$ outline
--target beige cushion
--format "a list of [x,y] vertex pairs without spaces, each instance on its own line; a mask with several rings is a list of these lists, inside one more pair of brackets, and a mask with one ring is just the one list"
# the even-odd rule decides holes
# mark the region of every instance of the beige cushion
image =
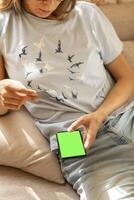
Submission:
[[32,175],[24,172],[20,170],[16,169],[10,167],[0,166],[0,200],[79,200],[79,197],[69,184],[61,185],[50,182]]
[[[104,4],[109,3],[129,3],[134,2],[134,0],[98,0],[99,2]],[[92,2],[97,2],[97,0],[89,0]]]
[[134,41],[124,41],[124,53],[129,64],[134,68]]
[[113,3],[117,3],[117,0],[86,0],[93,3],[102,4]]
[[57,157],[50,151],[49,146],[46,139],[43,137],[35,125],[34,126],[33,120],[29,114],[24,110],[20,110],[22,111],[13,111],[5,116],[1,117],[0,118],[0,165],[12,166],[18,168],[36,175],[46,179],[52,181],[59,183],[64,183],[64,180],[62,175]]
[[119,3],[129,3],[134,2],[134,0],[118,0]]
[[104,3],[117,3],[117,0],[104,0]]
[[129,4],[129,3],[127,4],[109,4],[101,6],[100,7],[112,23],[116,30],[121,40],[134,40],[134,3]]

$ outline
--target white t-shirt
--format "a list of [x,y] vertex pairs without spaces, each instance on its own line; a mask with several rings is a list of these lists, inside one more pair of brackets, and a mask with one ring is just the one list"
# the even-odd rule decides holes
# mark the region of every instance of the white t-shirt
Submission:
[[[98,7],[92,3],[82,2],[77,2],[77,3],[74,9],[66,19],[62,21],[43,19],[32,15],[26,12],[22,15],[16,15],[12,10],[0,14],[1,28],[0,47],[1,53],[5,59],[5,66],[9,76],[12,79],[21,81],[25,86],[36,90],[39,94],[39,99],[34,102],[30,102],[26,103],[26,106],[33,116],[38,118],[45,117],[47,118],[46,114],[43,114],[42,109],[46,110],[49,118],[54,112],[63,111],[69,111],[89,113],[97,109],[113,86],[114,82],[104,65],[113,61],[122,51],[122,44],[114,30],[111,24]],[[134,104],[134,102],[131,101],[116,111],[116,113],[123,112]],[[3,17],[4,23],[2,20]]]

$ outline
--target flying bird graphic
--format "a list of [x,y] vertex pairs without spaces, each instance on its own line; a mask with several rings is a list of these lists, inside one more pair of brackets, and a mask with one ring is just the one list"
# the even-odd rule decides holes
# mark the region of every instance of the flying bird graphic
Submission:
[[36,61],[42,61],[41,56],[42,58],[42,54],[40,50],[38,57],[37,59],[36,57]]
[[25,46],[24,49],[23,47],[21,51],[23,52],[19,54],[19,56],[21,59],[22,55],[27,55],[26,50],[26,48],[29,46]]
[[72,58],[76,55],[69,56],[71,55],[68,55],[68,59],[66,59],[70,62],[72,62]]
[[57,49],[55,49],[55,53],[63,53],[62,49],[61,48],[61,41],[59,40],[58,42]]
[[73,91],[72,93],[71,91],[73,99],[77,99],[78,93],[77,91],[76,95]]
[[81,64],[84,64],[84,62],[81,62],[73,64],[70,68],[76,67],[79,68]]

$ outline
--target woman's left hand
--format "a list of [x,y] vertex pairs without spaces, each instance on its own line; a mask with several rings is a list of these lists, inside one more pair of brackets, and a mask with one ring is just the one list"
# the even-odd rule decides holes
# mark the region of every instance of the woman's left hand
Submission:
[[87,151],[94,142],[96,138],[97,133],[99,129],[104,121],[105,118],[100,114],[96,111],[97,112],[93,112],[82,116],[77,120],[71,124],[71,126],[66,130],[68,131],[72,131],[76,130],[81,127],[79,126],[84,126],[85,128],[83,136],[84,146]]

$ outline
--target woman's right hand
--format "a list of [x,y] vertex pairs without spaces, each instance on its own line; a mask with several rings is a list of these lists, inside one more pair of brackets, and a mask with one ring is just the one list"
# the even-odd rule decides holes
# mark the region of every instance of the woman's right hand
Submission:
[[0,81],[0,102],[3,107],[7,109],[15,110],[19,110],[23,104],[27,101],[33,100],[37,98],[37,92],[35,90],[29,89],[28,89],[19,81],[8,79],[4,79]]

